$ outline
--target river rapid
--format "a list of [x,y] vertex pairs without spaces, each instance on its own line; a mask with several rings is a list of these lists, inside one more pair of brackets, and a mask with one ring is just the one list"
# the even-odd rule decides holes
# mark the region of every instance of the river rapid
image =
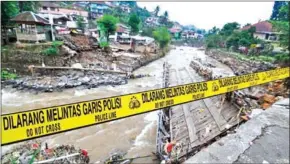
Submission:
[[[33,109],[58,105],[107,97],[131,93],[153,89],[160,88],[162,83],[162,78],[163,64],[166,60],[173,68],[177,69],[185,66],[189,66],[190,61],[195,57],[205,60],[206,57],[203,51],[199,51],[195,48],[187,47],[178,47],[173,49],[164,57],[136,70],[133,74],[150,74],[151,76],[138,79],[129,80],[128,84],[113,87],[111,86],[106,86],[90,89],[68,89],[61,92],[45,93],[33,94],[35,93],[17,91],[12,89],[2,89],[2,113],[8,113]],[[42,140],[48,142],[48,145],[52,146],[64,144],[72,144],[88,151],[91,161],[95,163],[100,163],[112,153],[120,151],[127,153],[126,157],[132,157],[145,155],[149,155],[153,152],[155,152],[155,146],[157,111],[148,113],[111,122],[85,128],[62,133],[42,138]],[[151,158],[134,160],[134,163],[158,163]],[[2,152],[8,150],[12,145],[2,147]]]

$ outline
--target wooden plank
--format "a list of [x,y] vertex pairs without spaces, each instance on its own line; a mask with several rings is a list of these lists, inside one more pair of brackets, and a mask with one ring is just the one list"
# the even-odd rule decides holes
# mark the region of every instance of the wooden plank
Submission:
[[184,113],[186,121],[186,122],[188,129],[189,136],[190,140],[190,142],[194,142],[197,139],[195,126],[194,125],[193,116],[189,111],[189,106],[188,104],[184,104],[183,106],[182,104]]
[[211,100],[209,99],[203,99],[206,105],[207,107],[208,105],[208,109],[210,113],[213,117],[214,120],[218,126],[221,132],[223,130],[222,125],[226,124],[227,123],[225,119],[220,115],[217,108],[210,108],[209,106],[213,107],[212,104]]

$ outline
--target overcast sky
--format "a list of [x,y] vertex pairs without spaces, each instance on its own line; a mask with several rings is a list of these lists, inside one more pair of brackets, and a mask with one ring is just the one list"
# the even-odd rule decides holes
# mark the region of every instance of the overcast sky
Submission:
[[192,24],[199,28],[202,28],[208,30],[215,26],[220,28],[226,23],[235,21],[243,25],[247,23],[251,23],[252,24],[257,22],[260,20],[267,20],[271,15],[272,9],[275,2],[137,2],[138,6],[142,7],[146,6],[149,11],[153,11],[158,4],[160,7],[160,13],[164,13],[165,9],[168,11],[170,20],[177,21],[183,25]]

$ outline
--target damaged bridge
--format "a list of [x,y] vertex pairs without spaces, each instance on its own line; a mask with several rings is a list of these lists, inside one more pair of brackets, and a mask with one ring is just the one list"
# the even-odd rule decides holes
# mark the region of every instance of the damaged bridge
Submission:
[[[159,119],[157,131],[157,153],[161,159],[164,159],[164,146],[166,142],[166,139],[177,141],[176,149],[173,156],[180,161],[185,160],[190,155],[194,154],[199,151],[199,149],[219,136],[232,127],[239,123],[239,116],[238,118],[239,109],[229,102],[223,100],[225,96],[221,95],[180,105],[161,110],[159,114]],[[169,64],[164,64],[164,87],[167,87],[203,81],[204,80],[192,67],[185,67],[176,69],[170,68]]]

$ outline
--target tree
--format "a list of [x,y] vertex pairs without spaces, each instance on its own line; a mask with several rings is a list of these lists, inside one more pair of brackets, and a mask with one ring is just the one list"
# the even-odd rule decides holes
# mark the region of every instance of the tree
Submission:
[[222,43],[223,45],[223,39],[224,41],[223,37],[217,34],[212,34],[210,35],[205,38],[205,42],[206,48],[216,48],[221,47]]
[[220,30],[220,29],[215,26],[213,28],[209,30],[208,35],[214,34],[218,34]]
[[107,40],[109,40],[109,36],[110,34],[114,34],[116,30],[117,26],[116,25],[118,22],[118,18],[114,17],[115,16],[105,14],[104,16],[97,21],[98,25],[99,23],[102,31],[103,30],[106,36]]
[[160,23],[164,25],[167,25],[168,21],[168,13],[166,10],[164,13],[159,20],[160,20]]
[[161,27],[157,29],[158,30],[153,31],[153,35],[154,39],[158,42],[159,46],[161,49],[165,48],[168,44],[171,38],[170,34],[167,28],[165,27]]
[[279,39],[280,45],[289,49],[289,22],[285,21],[272,21],[272,23],[274,27],[274,29],[275,29],[280,32],[281,32],[280,38]]
[[30,11],[34,12],[37,11],[38,8],[40,3],[38,2],[40,1],[19,1],[18,3],[20,12],[26,11]]
[[[289,17],[289,2],[283,2],[278,3],[276,1],[273,8],[273,12],[271,18],[272,21],[269,21],[272,23],[275,30],[281,33],[279,40],[281,46],[285,47],[289,49]],[[277,11],[278,9],[278,13]]]
[[135,34],[139,32],[139,30],[140,22],[141,22],[139,17],[135,14],[131,14],[129,19],[128,23],[131,28],[131,32]]
[[168,18],[168,11],[165,11],[164,14],[164,16],[167,20]]
[[144,36],[146,36],[153,37],[153,33],[154,29],[153,27],[145,27],[147,28],[143,28],[141,35]]
[[252,23],[248,23],[243,26],[244,27],[252,25],[250,24]]
[[155,10],[154,13],[155,11],[155,16],[158,16],[159,10],[160,12],[160,7],[158,6],[156,6]]
[[10,19],[17,15],[19,12],[18,5],[17,1],[2,1],[1,4],[1,24],[3,31],[0,33],[4,32],[5,36],[5,43],[7,44],[9,43],[8,32],[7,33],[8,26],[10,26],[13,24],[10,21]]
[[77,16],[77,20],[76,21],[78,28],[82,30],[83,32],[85,27],[85,22],[83,17],[81,16]]
[[[271,17],[270,16],[270,20],[282,20],[286,21],[288,16],[288,14],[290,12],[286,13],[288,12],[283,12],[283,11],[287,11],[286,7],[287,9],[288,7],[288,11],[289,11],[289,2],[283,1],[275,1],[274,4]],[[280,9],[282,9],[282,13],[280,10]]]
[[250,28],[249,30],[245,30],[240,32],[237,31],[232,33],[233,34],[229,36],[226,41],[227,48],[230,48],[232,46],[235,48],[233,49],[238,49],[239,46],[243,46],[248,47],[252,44],[256,44],[258,42],[257,40],[253,38],[253,33],[255,32],[255,28]]
[[220,34],[226,36],[230,36],[233,32],[235,30],[240,28],[240,25],[236,22],[230,22],[232,23],[228,23],[224,25],[220,32]]

